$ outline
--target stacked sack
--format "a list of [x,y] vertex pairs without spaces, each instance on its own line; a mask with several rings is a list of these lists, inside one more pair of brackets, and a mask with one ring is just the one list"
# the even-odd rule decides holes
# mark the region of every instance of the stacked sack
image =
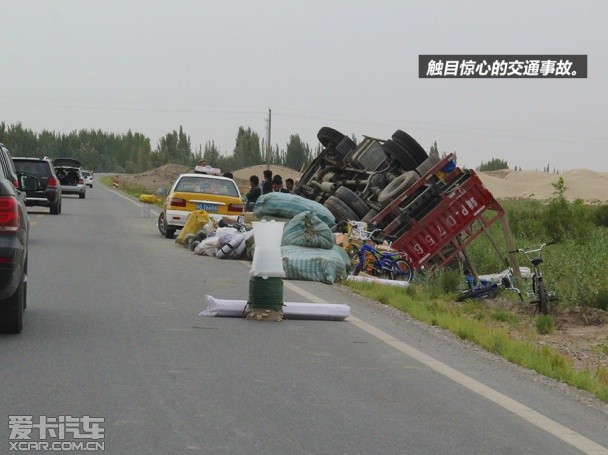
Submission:
[[328,208],[318,202],[301,197],[301,196],[288,193],[272,192],[263,195],[259,197],[253,209],[253,212],[257,219],[262,219],[268,217],[283,219],[291,219],[302,212],[311,211],[331,228],[336,222],[334,216]]
[[281,251],[286,279],[316,281],[328,283],[345,280],[351,270],[351,261],[343,248],[335,244],[333,234],[328,224],[315,211],[309,210],[296,214],[286,225],[283,232]]

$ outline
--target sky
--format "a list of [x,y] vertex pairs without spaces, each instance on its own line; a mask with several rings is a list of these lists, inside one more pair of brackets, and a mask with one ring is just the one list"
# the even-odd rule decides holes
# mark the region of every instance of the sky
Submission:
[[[251,128],[263,138],[267,137],[267,119],[271,110],[271,143],[284,149],[294,133],[314,149],[318,143],[316,133],[325,125],[350,135],[389,139],[397,129],[410,133],[427,151],[436,140],[440,153],[456,152],[459,166],[472,168],[498,157],[514,168],[563,171],[582,168],[608,173],[608,41],[606,33],[608,2],[604,0],[497,0],[425,1],[413,0],[340,1],[216,0],[0,0],[0,120],[39,132],[45,130],[66,133],[87,128],[118,134],[134,131],[148,136],[154,149],[161,137],[181,127],[190,138],[193,151],[213,140],[221,152],[232,153],[239,127]],[[588,77],[563,79],[457,79],[419,78],[418,56],[422,54],[445,55],[588,55]]]

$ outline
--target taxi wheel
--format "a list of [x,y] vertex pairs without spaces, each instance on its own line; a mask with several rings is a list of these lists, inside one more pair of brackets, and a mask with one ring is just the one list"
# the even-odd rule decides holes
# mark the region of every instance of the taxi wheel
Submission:
[[158,228],[160,233],[164,236],[166,233],[165,216],[164,212],[161,212],[159,215],[157,223]]
[[165,217],[165,213],[164,211],[160,213],[158,220],[158,228],[161,234],[162,235],[166,238],[172,239],[174,236],[176,229],[174,228],[169,228],[167,225]]

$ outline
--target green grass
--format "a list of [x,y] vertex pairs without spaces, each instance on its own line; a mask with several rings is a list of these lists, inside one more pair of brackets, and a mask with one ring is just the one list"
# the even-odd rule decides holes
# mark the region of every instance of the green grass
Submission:
[[[515,339],[509,334],[508,328],[517,325],[518,317],[505,311],[488,308],[477,302],[459,304],[433,297],[420,285],[414,285],[404,289],[370,283],[350,282],[346,284],[355,292],[369,298],[394,307],[409,314],[416,319],[450,331],[460,338],[473,343],[512,362],[580,389],[590,392],[608,404],[608,372],[603,369],[595,371],[579,371],[574,368],[568,358],[545,346],[540,347],[532,340],[528,341]],[[554,326],[551,316],[541,316],[536,319],[536,325],[543,330]]]
[[549,334],[553,332],[555,325],[553,319],[550,315],[541,315],[536,319],[535,324],[536,329],[539,334]]
[[[127,182],[125,181],[121,181],[120,186],[120,191],[128,194],[137,198],[143,194],[149,194],[149,192],[144,186]],[[103,185],[111,188],[113,185],[113,176],[105,176],[100,179],[100,181]],[[158,201],[155,205],[162,208],[163,203]]]

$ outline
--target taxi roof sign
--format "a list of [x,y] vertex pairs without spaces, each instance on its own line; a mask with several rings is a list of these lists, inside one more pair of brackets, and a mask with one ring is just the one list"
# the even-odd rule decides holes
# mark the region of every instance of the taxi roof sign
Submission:
[[218,168],[213,168],[212,166],[208,165],[198,165],[194,167],[194,172],[197,173],[213,175],[221,175],[221,170]]

